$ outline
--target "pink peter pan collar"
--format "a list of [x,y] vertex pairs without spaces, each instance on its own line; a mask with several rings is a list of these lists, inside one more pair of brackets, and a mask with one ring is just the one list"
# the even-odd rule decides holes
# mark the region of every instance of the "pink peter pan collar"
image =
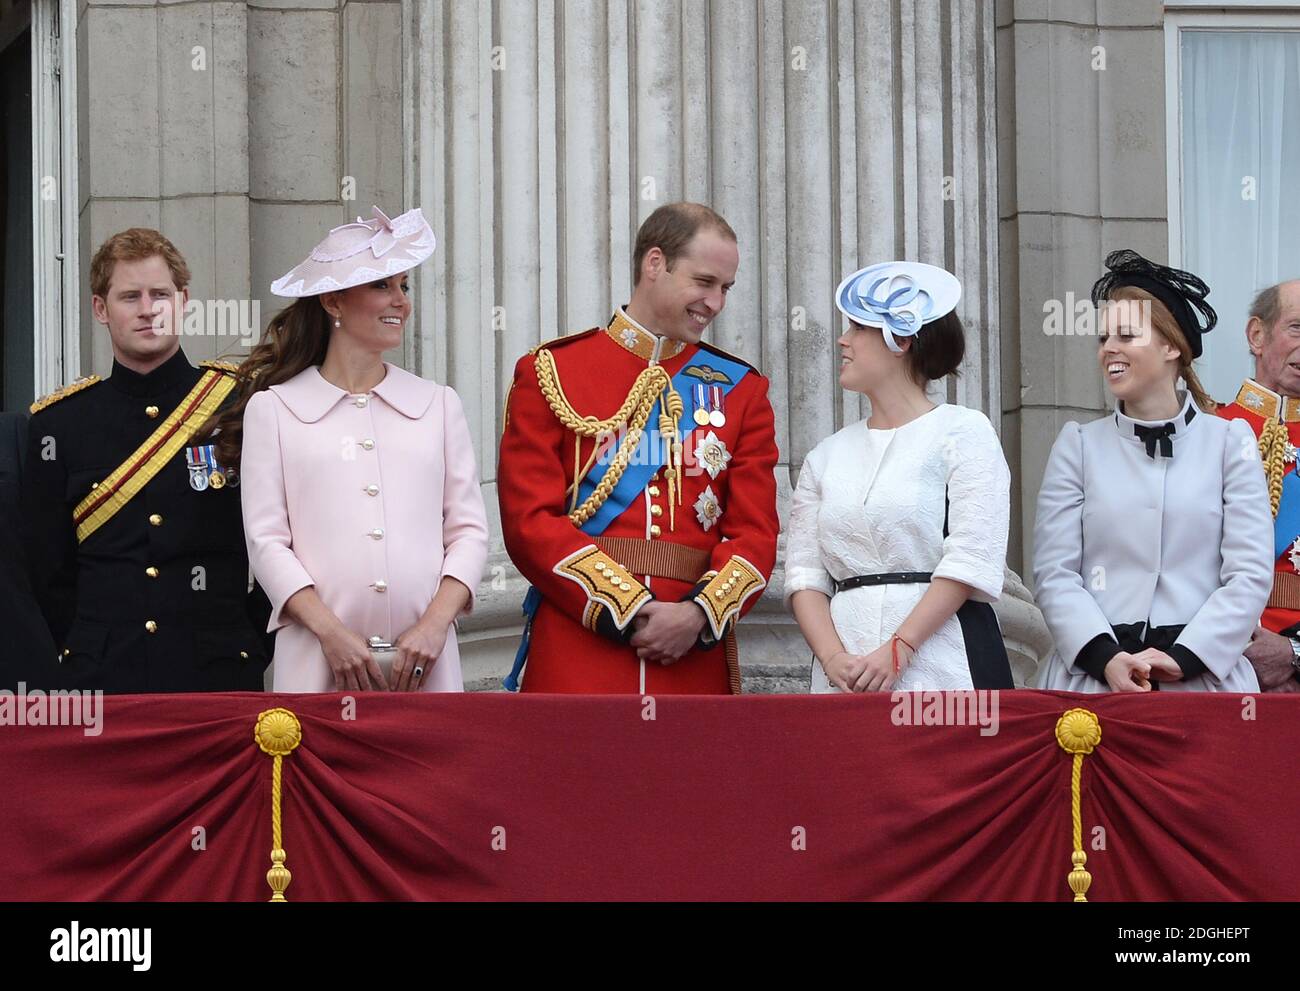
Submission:
[[[299,420],[305,423],[312,423],[322,419],[336,404],[350,397],[348,393],[324,379],[316,365],[306,369],[287,382],[269,387]],[[384,379],[372,389],[372,393],[403,415],[411,419],[418,419],[427,411],[433,400],[437,385],[385,361],[386,374]]]

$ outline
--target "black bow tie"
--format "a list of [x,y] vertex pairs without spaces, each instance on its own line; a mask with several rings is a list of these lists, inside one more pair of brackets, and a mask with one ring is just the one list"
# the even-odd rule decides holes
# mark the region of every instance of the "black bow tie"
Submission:
[[1161,456],[1165,458],[1172,458],[1172,438],[1177,428],[1172,421],[1157,427],[1138,425],[1134,424],[1134,433],[1144,442],[1147,455],[1154,460],[1157,442],[1159,442]]

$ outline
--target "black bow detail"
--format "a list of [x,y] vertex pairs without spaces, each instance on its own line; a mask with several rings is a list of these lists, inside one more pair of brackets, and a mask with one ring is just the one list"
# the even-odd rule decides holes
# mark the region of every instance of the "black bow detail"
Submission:
[[1186,625],[1173,625],[1158,627],[1149,627],[1143,622],[1112,625],[1112,630],[1121,650],[1130,653],[1137,653],[1146,648],[1154,648],[1165,651],[1176,642],[1177,638],[1184,629]]
[[1160,426],[1154,427],[1134,424],[1134,434],[1144,442],[1148,456],[1154,459],[1157,441],[1159,442],[1161,456],[1171,459],[1173,450],[1172,438],[1176,430],[1175,424],[1171,421]]

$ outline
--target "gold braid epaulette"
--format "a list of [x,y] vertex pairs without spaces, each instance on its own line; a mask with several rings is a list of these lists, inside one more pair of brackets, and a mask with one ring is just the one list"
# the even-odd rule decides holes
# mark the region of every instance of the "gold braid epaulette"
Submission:
[[241,365],[237,363],[219,360],[204,360],[199,362],[200,367],[221,371],[231,374],[237,374]]
[[[660,365],[649,366],[639,374],[623,403],[612,416],[603,420],[579,414],[569,402],[560,383],[554,357],[547,348],[535,352],[535,366],[540,391],[562,425],[580,438],[594,438],[626,427],[626,432],[608,469],[595,489],[583,502],[568,514],[572,522],[580,526],[592,517],[605,502],[625,471],[632,454],[637,448],[655,402],[667,390],[664,411],[661,418],[661,432],[672,441],[683,404],[671,384],[671,377]],[[681,446],[679,441],[670,451],[669,465],[665,473],[672,487],[677,476],[673,458],[679,458]],[[575,491],[586,471],[575,471],[574,485]]]
[[1260,454],[1266,473],[1272,513],[1275,519],[1279,510],[1285,472],[1284,467],[1286,448],[1289,442],[1287,431],[1283,424],[1275,419],[1267,419],[1264,423],[1258,442]]
[[79,379],[32,403],[29,408],[32,415],[88,387],[98,383],[102,380],[96,375],[91,375]]

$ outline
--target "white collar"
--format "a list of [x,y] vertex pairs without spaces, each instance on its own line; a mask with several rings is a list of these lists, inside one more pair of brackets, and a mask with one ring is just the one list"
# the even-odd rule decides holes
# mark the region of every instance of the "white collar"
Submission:
[[1131,442],[1145,447],[1149,455],[1154,459],[1157,455],[1168,458],[1173,456],[1173,442],[1188,432],[1195,424],[1199,413],[1190,392],[1184,392],[1182,406],[1178,413],[1167,420],[1139,420],[1129,416],[1122,411],[1122,402],[1117,402],[1112,416],[1122,437]]

